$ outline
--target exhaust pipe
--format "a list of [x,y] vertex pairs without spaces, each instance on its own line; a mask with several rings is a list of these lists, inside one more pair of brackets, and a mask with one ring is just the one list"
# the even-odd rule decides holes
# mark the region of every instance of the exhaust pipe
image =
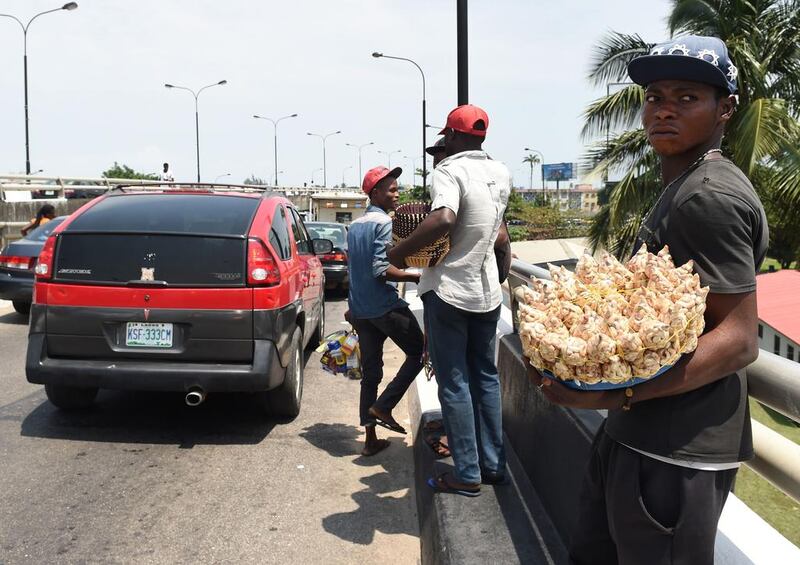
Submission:
[[187,393],[185,397],[185,401],[186,405],[193,407],[198,406],[203,403],[206,397],[206,392],[202,388],[198,387],[193,387]]

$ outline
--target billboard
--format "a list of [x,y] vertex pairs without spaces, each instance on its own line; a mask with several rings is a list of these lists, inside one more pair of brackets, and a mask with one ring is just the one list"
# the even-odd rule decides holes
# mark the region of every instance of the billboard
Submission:
[[575,174],[576,168],[573,163],[557,163],[553,164],[543,164],[543,175],[546,180],[551,181],[569,180],[575,178]]

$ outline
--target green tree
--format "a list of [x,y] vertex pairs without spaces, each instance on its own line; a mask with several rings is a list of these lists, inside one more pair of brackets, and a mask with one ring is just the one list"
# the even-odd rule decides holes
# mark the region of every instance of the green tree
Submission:
[[101,173],[102,178],[140,179],[145,180],[159,180],[158,174],[144,173],[138,172],[124,164],[121,165],[115,161],[112,167]]
[[[800,205],[800,128],[797,120],[800,101],[800,0],[674,0],[669,22],[672,35],[695,34],[717,36],[724,40],[738,69],[739,103],[723,142],[723,152],[749,176],[764,201],[780,201],[792,206]],[[639,124],[644,92],[638,85],[631,85],[593,102],[584,113],[583,139],[598,139],[584,157],[584,163],[594,175],[607,177],[609,171],[625,172],[620,181],[606,188],[607,203],[593,219],[589,235],[593,247],[604,246],[619,257],[630,253],[643,215],[652,206],[662,187],[658,160]],[[596,49],[589,76],[596,86],[627,80],[627,63],[635,57],[647,53],[654,46],[639,36],[610,32]]]
[[270,184],[265,180],[255,175],[256,174],[252,174],[243,181],[243,185],[256,185],[267,186]]
[[541,163],[541,159],[536,155],[532,154],[528,154],[522,161],[524,163],[529,163],[530,167],[530,181],[529,188],[533,190],[533,172],[534,166]]

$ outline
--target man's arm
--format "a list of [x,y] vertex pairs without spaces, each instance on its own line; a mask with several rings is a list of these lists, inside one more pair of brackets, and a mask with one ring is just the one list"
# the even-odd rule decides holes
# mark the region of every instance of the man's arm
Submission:
[[415,272],[411,272],[400,269],[392,265],[390,265],[385,273],[385,280],[393,282],[408,282],[419,283],[420,279],[420,274]]
[[502,221],[494,246],[495,255],[496,255],[501,282],[507,278],[511,266],[512,256],[510,242],[510,238],[507,229],[506,221]]
[[440,208],[430,213],[413,232],[410,236],[387,251],[388,258],[391,264],[399,268],[405,268],[405,258],[413,254],[419,250],[435,242],[441,237],[450,233],[455,225],[456,221],[456,214],[448,208]]
[[[635,387],[632,403],[689,392],[718,380],[752,363],[758,357],[758,346],[756,334],[757,320],[756,292],[735,294],[710,294],[707,298],[706,323],[711,330],[699,338],[697,350],[683,358],[677,365],[659,378]],[[538,385],[543,383],[543,392],[553,403],[581,408],[612,409],[621,407],[624,402],[623,391],[587,392],[575,391],[540,375],[531,366],[528,376]]]

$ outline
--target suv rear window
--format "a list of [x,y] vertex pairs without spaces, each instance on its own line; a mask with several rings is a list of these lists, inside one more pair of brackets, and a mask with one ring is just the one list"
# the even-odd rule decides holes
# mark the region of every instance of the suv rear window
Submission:
[[60,236],[56,251],[55,280],[120,285],[153,280],[173,286],[244,286],[246,282],[246,236],[260,199],[211,195],[156,194],[111,196],[77,217]]
[[217,235],[246,235],[260,200],[255,198],[200,194],[196,195],[184,194],[111,195],[77,217],[68,228],[69,232],[161,233]]

